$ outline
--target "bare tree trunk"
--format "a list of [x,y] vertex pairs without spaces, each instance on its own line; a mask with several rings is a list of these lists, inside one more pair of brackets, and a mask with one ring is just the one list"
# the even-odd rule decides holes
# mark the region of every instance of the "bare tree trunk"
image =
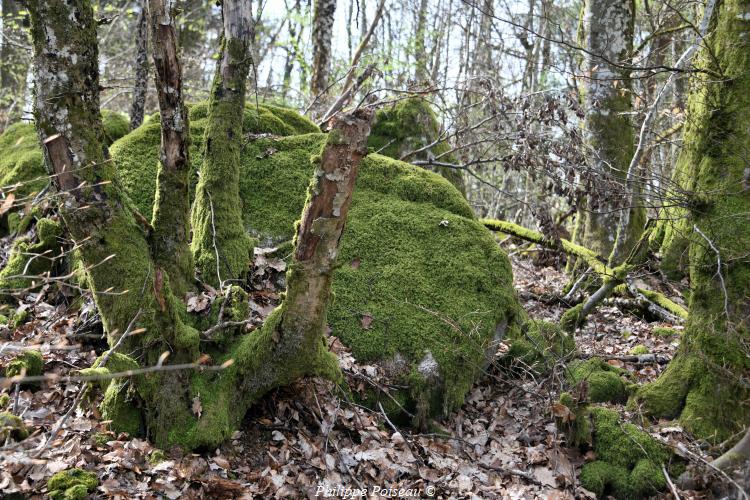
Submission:
[[141,10],[139,15],[136,36],[136,47],[135,72],[133,96],[130,115],[130,124],[131,130],[137,128],[143,123],[145,111],[145,106],[148,84],[148,10],[146,0],[141,0],[140,5]]
[[223,287],[224,281],[238,278],[247,270],[253,245],[244,228],[242,216],[242,200],[239,193],[240,159],[242,136],[243,111],[245,107],[246,83],[252,62],[252,45],[254,38],[254,21],[249,2],[238,0],[224,0],[223,5],[223,20],[224,28],[221,56],[217,68],[209,103],[209,113],[204,142],[205,150],[193,210],[193,234],[192,247],[196,265],[201,279],[215,286]]
[[189,244],[190,228],[190,210],[189,187],[190,164],[188,151],[189,145],[189,132],[188,113],[183,101],[182,72],[178,52],[173,3],[166,0],[149,0],[148,6],[153,52],[156,88],[159,101],[161,124],[160,166],[157,177],[157,192],[154,207],[151,237],[152,254],[157,267],[167,272],[175,294],[181,298],[193,282],[194,266]]
[[336,5],[336,0],[316,0],[314,6],[312,32],[313,54],[313,61],[311,83],[310,91],[313,98],[324,93],[328,86],[328,80],[331,62],[331,46]]

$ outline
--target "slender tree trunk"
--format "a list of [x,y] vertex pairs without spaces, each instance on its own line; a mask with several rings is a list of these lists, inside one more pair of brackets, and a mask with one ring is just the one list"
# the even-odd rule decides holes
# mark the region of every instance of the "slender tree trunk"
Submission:
[[695,63],[712,74],[695,74],[689,101],[681,159],[686,177],[691,178],[690,225],[692,230],[689,245],[691,292],[688,321],[678,353],[658,380],[641,388],[634,400],[652,416],[671,418],[678,417],[683,426],[695,436],[713,441],[721,441],[750,425],[750,414],[746,406],[750,393],[747,380],[750,375],[750,262],[747,251],[750,232],[747,215],[750,211],[750,185],[746,152],[750,144],[750,24],[747,20],[748,3],[740,0],[717,0],[711,24],[703,41],[705,47]]
[[313,59],[311,83],[310,91],[313,98],[324,93],[327,89],[331,63],[331,46],[335,13],[336,5],[336,0],[316,0],[314,6],[312,32],[313,54]]
[[629,114],[632,110],[632,85],[629,69],[621,67],[628,64],[632,52],[635,12],[634,0],[587,0],[584,16],[585,45],[588,51],[585,64],[586,76],[585,100],[586,114],[584,127],[586,143],[591,153],[586,177],[590,186],[585,212],[581,240],[585,246],[602,255],[610,255],[614,246],[620,210],[632,210],[622,254],[626,254],[639,238],[645,219],[645,212],[641,209],[623,206],[626,172],[635,150],[635,131]]
[[247,270],[251,255],[252,243],[244,228],[242,213],[243,204],[239,192],[240,160],[243,114],[247,89],[246,84],[252,61],[252,45],[254,38],[254,21],[249,2],[238,0],[226,0],[222,3],[224,28],[221,55],[217,68],[209,103],[209,112],[204,141],[205,149],[193,210],[193,232],[192,249],[199,275],[203,281],[223,288],[224,281],[237,279]]
[[428,59],[425,46],[425,42],[427,18],[427,0],[420,0],[419,7],[417,13],[417,20],[415,36],[414,53],[414,60],[415,68],[414,79],[418,82],[422,82],[428,79],[427,63]]
[[148,10],[146,0],[141,0],[140,5],[141,10],[139,15],[136,36],[135,76],[134,81],[133,99],[131,104],[130,121],[131,130],[137,128],[143,123],[145,111],[145,106],[148,84]]
[[193,282],[194,266],[189,244],[190,222],[189,178],[190,166],[188,151],[189,145],[189,132],[188,113],[183,101],[182,72],[178,52],[173,3],[163,0],[149,0],[148,5],[153,52],[155,81],[159,102],[161,122],[161,137],[160,166],[157,177],[157,193],[154,205],[151,239],[153,257],[157,267],[167,272],[174,292],[179,297],[183,296]]

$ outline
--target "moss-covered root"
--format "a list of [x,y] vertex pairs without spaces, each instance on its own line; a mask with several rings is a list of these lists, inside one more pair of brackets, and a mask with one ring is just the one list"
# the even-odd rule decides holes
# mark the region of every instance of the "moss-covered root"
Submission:
[[[15,356],[6,366],[5,373],[5,377],[26,376],[38,376],[43,373],[44,363],[44,359],[42,355],[39,351],[31,350],[27,350]],[[40,384],[37,382],[21,383],[22,387],[30,389],[39,388]]]
[[20,441],[28,437],[29,433],[21,418],[18,417],[9,412],[0,412],[0,442],[4,443],[9,438],[10,438],[16,441]]
[[94,491],[100,483],[96,474],[79,468],[73,468],[55,474],[47,481],[47,488],[49,496],[54,500],[82,500],[88,497],[88,494]]
[[600,497],[611,495],[619,499],[636,499],[655,494],[666,487],[666,481],[661,467],[672,457],[667,449],[648,434],[630,423],[621,423],[619,414],[615,411],[578,402],[568,394],[562,394],[560,402],[554,407],[558,425],[565,434],[571,445],[594,449],[596,459],[584,465],[580,477],[582,486]]
[[36,241],[23,238],[16,240],[12,246],[11,253],[5,267],[0,272],[0,293],[6,293],[28,289],[34,285],[40,286],[43,281],[44,274],[51,272],[59,255],[60,244],[59,239],[62,234],[62,228],[59,222],[46,218],[38,221],[36,225]]

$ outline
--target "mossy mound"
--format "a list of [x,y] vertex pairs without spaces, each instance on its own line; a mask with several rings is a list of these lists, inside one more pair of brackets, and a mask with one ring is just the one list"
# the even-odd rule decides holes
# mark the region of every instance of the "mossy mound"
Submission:
[[[506,336],[519,334],[518,323],[525,319],[516,299],[509,260],[499,249],[491,233],[478,222],[462,195],[445,179],[429,171],[373,153],[364,158],[341,246],[333,286],[335,298],[328,315],[331,332],[342,340],[360,362],[379,362],[393,368],[393,378],[412,387],[411,405],[423,400],[426,389],[440,397],[430,397],[429,414],[444,414],[458,407],[485,365],[494,342]],[[314,126],[300,117],[290,120],[286,109],[262,105],[259,116],[251,107],[246,110],[245,128],[247,139],[243,149],[240,191],[244,201],[243,218],[246,230],[264,245],[275,245],[291,240],[294,234],[294,223],[300,216],[313,170],[312,157],[319,154],[326,135],[308,132]],[[151,121],[114,144],[110,150],[119,170],[123,186],[140,211],[150,213],[153,204],[159,140],[158,122]],[[197,171],[205,117],[195,105],[191,110],[192,168]]]
[[626,386],[621,377],[626,371],[610,365],[598,357],[583,361],[572,362],[568,367],[568,378],[570,383],[576,385],[585,383],[588,402],[602,403],[606,402],[623,403],[627,400],[628,394]]
[[99,484],[99,481],[95,473],[86,471],[79,468],[74,468],[56,473],[48,480],[47,485],[48,493],[51,498],[55,500],[82,500],[87,498],[88,494],[96,489]]
[[[4,268],[0,272],[0,294],[6,293],[17,290],[24,290],[32,287],[35,280],[30,277],[39,277],[53,269],[56,259],[60,255],[58,239],[62,236],[63,231],[59,222],[44,217],[36,223],[36,236],[19,238],[14,241],[9,258]],[[36,279],[37,284],[41,284],[41,279]]]
[[[448,143],[440,140],[440,125],[435,114],[427,100],[418,97],[414,97],[398,101],[390,106],[378,110],[375,119],[370,136],[367,144],[376,152],[395,159],[399,159],[410,153],[420,151],[408,157],[408,161],[437,159],[444,163],[453,163],[456,159],[448,153],[450,147]],[[464,183],[460,171],[446,167],[436,167],[432,169],[447,179],[464,194]]]
[[32,350],[27,350],[15,356],[6,366],[5,373],[6,377],[12,377],[24,374],[27,376],[36,376],[41,375],[43,371],[44,361],[42,354],[38,351]]
[[[41,191],[47,183],[47,174],[44,167],[42,153],[38,140],[37,132],[33,123],[18,122],[8,127],[0,136],[0,186],[5,187],[20,183],[24,184],[15,189],[16,197],[22,197]],[[120,113],[104,110],[102,114],[103,126],[108,145],[129,133],[129,124],[126,116]]]
[[0,442],[4,443],[9,437],[16,441],[20,441],[28,437],[29,433],[21,418],[18,417],[9,412],[0,412]]
[[617,412],[609,409],[576,403],[570,395],[563,394],[559,403],[569,409],[570,413],[563,418],[558,418],[558,423],[565,433],[570,444],[593,449],[597,459],[584,465],[581,473],[580,480],[583,487],[593,492],[599,497],[611,495],[619,499],[632,499],[643,498],[663,490],[667,486],[662,470],[662,465],[668,462],[672,456],[666,448],[647,433],[628,423],[622,423]]

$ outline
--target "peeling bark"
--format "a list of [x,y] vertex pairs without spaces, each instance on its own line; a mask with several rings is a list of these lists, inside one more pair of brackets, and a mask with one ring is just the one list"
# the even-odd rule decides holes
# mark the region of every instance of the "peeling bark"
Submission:
[[192,255],[189,245],[190,224],[189,175],[190,174],[188,113],[183,101],[182,80],[182,70],[178,54],[176,29],[174,22],[174,3],[164,0],[149,0],[148,6],[153,53],[156,86],[160,109],[161,131],[160,166],[157,177],[157,193],[154,207],[151,238],[152,253],[156,266],[167,271],[176,296],[183,296],[191,283],[194,270]]

